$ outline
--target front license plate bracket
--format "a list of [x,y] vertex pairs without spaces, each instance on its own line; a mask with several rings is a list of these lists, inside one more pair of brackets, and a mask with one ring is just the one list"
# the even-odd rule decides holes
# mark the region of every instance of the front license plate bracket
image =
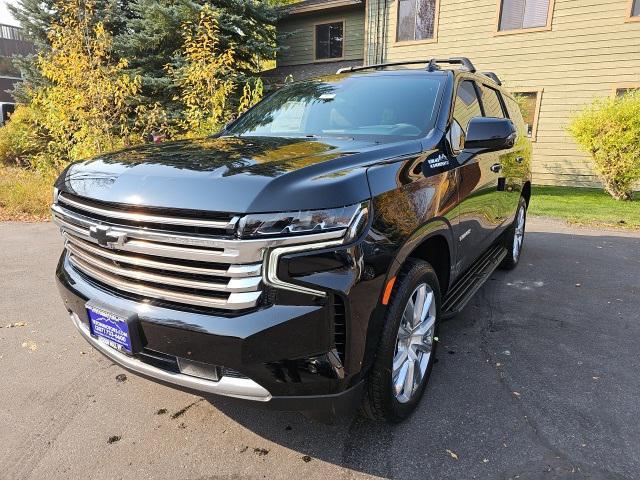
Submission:
[[127,354],[131,355],[141,351],[142,347],[141,337],[139,327],[139,320],[137,314],[119,309],[95,300],[90,300],[85,304],[89,321],[90,332],[93,337],[115,349]]

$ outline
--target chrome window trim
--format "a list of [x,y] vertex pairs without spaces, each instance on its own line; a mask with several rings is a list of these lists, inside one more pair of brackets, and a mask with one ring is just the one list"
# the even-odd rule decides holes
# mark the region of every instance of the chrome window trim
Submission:
[[88,328],[75,313],[70,313],[71,319],[74,325],[85,339],[97,350],[114,362],[133,372],[151,377],[172,384],[178,385],[198,391],[254,401],[267,402],[271,400],[272,396],[265,388],[250,379],[225,376],[215,381],[168,371],[152,366],[118,351],[104,344],[91,335]]

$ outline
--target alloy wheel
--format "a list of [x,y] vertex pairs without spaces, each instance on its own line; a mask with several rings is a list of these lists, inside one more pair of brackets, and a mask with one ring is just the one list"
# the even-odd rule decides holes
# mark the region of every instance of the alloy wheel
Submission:
[[412,293],[403,312],[396,341],[396,345],[392,368],[392,389],[397,400],[401,403],[406,403],[410,401],[421,385],[428,367],[432,352],[436,318],[436,304],[434,292],[427,283],[420,283]]

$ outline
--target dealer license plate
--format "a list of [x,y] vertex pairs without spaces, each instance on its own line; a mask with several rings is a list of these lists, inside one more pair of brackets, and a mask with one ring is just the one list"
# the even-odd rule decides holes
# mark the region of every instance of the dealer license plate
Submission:
[[93,305],[87,305],[87,310],[90,322],[91,334],[98,338],[98,340],[118,350],[128,353],[132,353],[132,343],[127,318],[100,307]]

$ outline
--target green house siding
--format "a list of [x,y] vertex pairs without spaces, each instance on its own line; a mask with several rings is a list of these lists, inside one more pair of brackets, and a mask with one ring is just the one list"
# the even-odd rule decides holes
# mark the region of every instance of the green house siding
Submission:
[[342,60],[360,60],[364,58],[364,8],[358,8],[339,11],[319,12],[309,15],[299,15],[286,18],[279,22],[278,27],[280,38],[280,45],[285,48],[278,54],[277,61],[278,67],[315,63],[314,29],[316,24],[344,20],[344,47]]

